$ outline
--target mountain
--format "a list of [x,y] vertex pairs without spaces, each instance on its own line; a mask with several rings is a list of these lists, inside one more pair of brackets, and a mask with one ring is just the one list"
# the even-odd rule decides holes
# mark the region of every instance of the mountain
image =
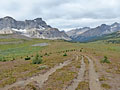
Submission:
[[102,25],[95,28],[93,28],[89,30],[86,31],[78,36],[74,38],[71,39],[74,41],[87,42],[91,41],[97,38],[97,39],[103,35],[110,34],[114,32],[116,32],[120,30],[120,24],[116,22],[114,24],[110,25],[102,24]]
[[114,32],[109,34],[105,34],[101,36],[99,36],[90,40],[89,41],[89,42],[102,41],[106,43],[109,43],[120,44],[120,31],[116,31],[118,32]]
[[0,34],[17,34],[15,33],[20,34],[31,38],[35,38],[50,39],[61,39],[70,40],[69,36],[65,33],[60,31],[56,28],[51,27],[51,26],[46,24],[46,22],[41,19],[43,18],[37,18],[33,20],[18,21],[11,17],[7,16],[8,17],[0,18]]
[[114,32],[109,34],[105,34],[101,36],[97,37],[93,39],[92,40],[92,41],[105,40],[109,41],[110,40],[114,40],[114,41],[119,39],[120,41],[120,31],[116,31],[118,32]]
[[66,32],[68,36],[72,37],[70,38],[75,38],[76,37],[89,30],[90,30],[90,27],[85,27],[83,28],[73,29],[67,32]]

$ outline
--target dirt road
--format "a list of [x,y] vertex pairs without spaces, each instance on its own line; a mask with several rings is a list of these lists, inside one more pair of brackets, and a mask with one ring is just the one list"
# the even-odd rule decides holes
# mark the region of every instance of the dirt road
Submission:
[[100,85],[97,73],[95,71],[94,65],[92,60],[87,56],[84,56],[88,59],[89,63],[89,86],[90,90],[102,90],[101,86]]
[[[89,89],[92,90],[103,90],[101,87],[98,77],[98,75],[95,71],[94,65],[92,60],[87,56],[85,56],[89,62],[88,71],[89,76],[88,74],[89,85]],[[76,89],[78,86],[80,82],[84,81],[85,76],[84,78],[84,76],[86,68],[84,67],[86,66],[84,62],[84,58],[82,57],[81,63],[81,67],[78,73],[78,74],[77,78],[74,79],[71,85],[66,88],[65,90],[76,90]]]
[[81,67],[78,73],[78,74],[77,78],[74,79],[72,84],[65,89],[67,90],[75,90],[78,86],[81,81],[83,81],[85,69],[85,65],[83,56],[82,55],[81,66]]
[[[40,88],[41,88],[44,83],[52,73],[53,73],[58,69],[60,69],[67,65],[71,63],[72,59],[71,59],[69,60],[68,60],[63,63],[61,63],[57,66],[56,66],[48,71],[44,74],[40,74],[37,76],[32,77],[26,80],[20,81],[17,82],[11,85],[9,85],[4,88],[0,88],[0,90],[7,90],[13,87],[20,86],[24,86],[30,83],[30,82],[37,81],[38,84]],[[78,58],[78,56],[75,57]]]
[[[67,87],[63,89],[66,90],[75,90],[78,86],[80,82],[84,81],[84,78],[86,77],[84,77],[86,69],[86,65],[84,61],[84,58],[87,58],[89,62],[88,71],[89,75],[87,76],[89,80],[89,89],[92,90],[103,90],[100,85],[99,78],[98,80],[98,75],[95,71],[93,60],[89,58],[90,57],[84,55],[84,57],[82,56],[81,62],[81,66],[80,64],[81,68],[79,70],[77,77],[73,79],[72,84]],[[34,76],[26,80],[20,81],[19,81],[11,85],[9,85],[4,88],[0,88],[0,90],[8,90],[9,88],[16,87],[18,86],[23,87],[25,86],[31,82],[36,81],[40,89],[42,87],[46,80],[47,81],[49,77],[49,76],[53,74],[55,71],[56,73],[57,68],[58,69],[64,68],[63,67],[68,65],[69,64],[70,64],[73,59],[72,57],[72,59],[68,60],[63,63],[61,63],[53,68],[52,68],[44,74],[39,74],[38,76]],[[78,60],[78,56],[76,54],[75,58],[77,58],[74,60]]]

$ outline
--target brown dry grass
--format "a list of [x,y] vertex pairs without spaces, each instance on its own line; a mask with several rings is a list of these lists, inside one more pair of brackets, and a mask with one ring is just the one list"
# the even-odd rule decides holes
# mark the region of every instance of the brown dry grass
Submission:
[[61,89],[65,88],[71,84],[73,79],[78,76],[77,75],[77,74],[80,67],[81,61],[80,60],[82,58],[79,58],[79,60],[76,61],[77,60],[72,60],[71,64],[70,64],[66,66],[61,69],[57,70],[56,72],[52,74],[46,82],[44,86],[43,86],[41,90],[63,90]]

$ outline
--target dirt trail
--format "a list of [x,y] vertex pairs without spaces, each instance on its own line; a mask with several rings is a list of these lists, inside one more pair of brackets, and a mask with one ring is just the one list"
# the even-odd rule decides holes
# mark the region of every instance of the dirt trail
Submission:
[[[20,81],[17,82],[11,85],[9,85],[3,88],[0,88],[0,90],[7,90],[13,87],[18,86],[24,86],[30,83],[30,82],[37,81],[38,84],[40,88],[41,88],[44,83],[52,73],[53,73],[58,69],[60,69],[69,64],[70,64],[73,58],[69,60],[68,60],[63,63],[60,63],[60,65],[56,66],[55,67],[51,69],[47,72],[44,74],[40,74],[37,76],[32,77],[26,80]],[[78,57],[77,55],[76,59]]]
[[77,78],[74,79],[72,84],[65,89],[67,90],[75,90],[78,86],[81,81],[83,81],[85,69],[85,65],[83,56],[82,55],[81,66],[81,67],[78,73],[78,74]]
[[97,73],[95,71],[94,65],[92,60],[87,56],[84,56],[88,59],[89,63],[89,86],[90,90],[103,90],[100,85]]

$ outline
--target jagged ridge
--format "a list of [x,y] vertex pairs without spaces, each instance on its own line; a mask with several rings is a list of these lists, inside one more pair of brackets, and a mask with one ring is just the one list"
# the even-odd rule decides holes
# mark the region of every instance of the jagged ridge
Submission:
[[66,33],[64,32],[60,32],[57,28],[53,28],[49,25],[47,25],[45,21],[42,20],[42,18],[37,18],[33,20],[17,21],[13,18],[8,16],[7,17],[1,18],[0,19],[0,34],[11,34],[15,33],[24,35],[32,38],[36,38],[49,39],[61,39],[70,40],[70,39]]
[[120,24],[116,22],[111,25],[102,24],[102,25],[95,28],[88,29],[88,30],[84,32],[79,35],[76,35],[76,37],[72,37],[73,42],[74,41],[87,42],[94,40],[97,38],[97,40],[100,36],[113,33],[114,32],[116,32],[120,30]]

